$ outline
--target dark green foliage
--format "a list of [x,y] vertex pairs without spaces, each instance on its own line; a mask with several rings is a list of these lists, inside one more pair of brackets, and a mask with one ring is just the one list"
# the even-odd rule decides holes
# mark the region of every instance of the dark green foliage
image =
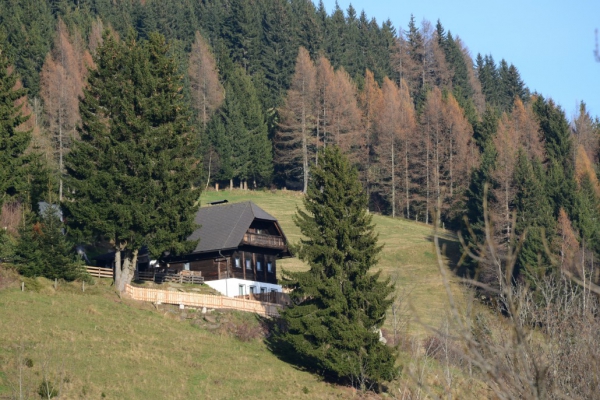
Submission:
[[28,277],[45,277],[49,279],[62,279],[71,281],[81,277],[83,273],[82,264],[74,250],[74,246],[65,235],[65,227],[60,218],[57,207],[50,206],[38,218],[30,213],[25,224],[20,228],[20,237],[15,250],[15,261],[21,274]]
[[596,253],[600,253],[600,200],[596,192],[593,184],[588,174],[585,174],[582,178],[576,198],[574,217],[574,226],[578,229],[580,236],[583,240],[584,246],[588,249],[593,249]]
[[550,243],[555,231],[556,223],[546,190],[544,169],[539,160],[530,161],[522,149],[518,153],[514,176],[516,189],[514,203],[517,220],[514,233],[520,238],[526,231],[525,239],[517,256],[516,268],[514,272],[515,276],[521,275],[526,279],[531,276],[538,277],[542,274],[546,273],[546,269],[552,264],[544,242]]
[[182,101],[181,80],[174,60],[167,56],[168,48],[162,35],[152,33],[147,41],[138,42],[131,36],[124,42],[118,42],[107,34],[96,58],[97,69],[90,74],[88,87],[80,104],[82,122],[81,141],[77,142],[65,160],[70,179],[66,181],[68,201],[64,203],[66,215],[75,234],[86,239],[94,236],[109,240],[117,249],[131,251],[147,245],[152,255],[159,256],[168,251],[175,254],[188,251],[195,245],[185,239],[195,228],[193,220],[200,191],[192,186],[195,174],[197,139],[189,120],[190,113]]
[[0,44],[3,52],[2,57],[8,56],[12,61],[17,71],[22,77],[24,87],[29,89],[31,95],[36,96],[39,92],[40,79],[39,74],[46,55],[50,50],[55,30],[55,23],[48,2],[36,0],[13,0],[0,2],[0,38],[5,38],[7,46],[5,46],[4,39],[0,40]]
[[[497,119],[488,118],[487,123],[485,119],[479,127],[481,137],[485,138],[480,146],[482,152],[480,164],[471,174],[470,183],[465,195],[466,199],[465,207],[466,211],[462,221],[458,221],[454,224],[458,225],[465,244],[471,251],[477,254],[479,250],[478,246],[485,242],[485,230],[484,199],[489,203],[494,201],[492,190],[496,184],[493,178],[492,174],[495,168],[497,153],[492,140],[493,135],[495,135],[497,127]],[[469,257],[464,259],[464,266],[470,273],[474,273],[478,263]]]
[[377,243],[377,236],[371,217],[367,212],[367,198],[358,180],[356,171],[338,149],[329,147],[324,152],[317,167],[313,169],[307,195],[304,199],[306,211],[298,210],[295,221],[306,239],[302,239],[296,249],[298,257],[309,264],[310,270],[306,272],[286,273],[289,285],[295,289],[291,295],[295,305],[285,310],[282,317],[288,328],[282,339],[292,347],[304,365],[334,379],[367,383],[375,383],[393,379],[396,374],[394,350],[380,342],[375,331],[383,325],[386,311],[392,301],[391,296],[393,289],[388,280],[380,281],[380,272],[370,273],[370,269],[376,265],[381,248]]
[[555,217],[558,217],[559,208],[564,208],[567,214],[571,215],[575,201],[576,185],[574,176],[573,143],[568,123],[561,108],[556,106],[551,100],[547,101],[540,95],[533,105],[533,109],[538,119],[545,144],[548,161],[547,194],[551,203]]
[[487,54],[484,58],[478,53],[476,60],[476,71],[487,103],[501,111],[511,112],[512,110],[515,98],[518,98],[525,102],[529,99],[529,91],[520,77],[518,70],[513,64],[509,65],[503,58],[497,67],[492,56]]
[[58,396],[59,395],[59,391],[58,390],[50,380],[44,379],[38,388],[38,392],[39,396],[43,399],[51,399]]
[[250,78],[239,66],[232,73],[226,89],[226,95],[220,117],[209,126],[209,137],[213,140],[212,145],[220,159],[220,170],[217,175],[219,180],[238,179],[242,181],[250,180],[256,184],[264,185],[269,183],[272,175],[272,146],[267,134],[267,127],[261,105],[254,86]]
[[17,101],[26,95],[26,89],[14,89],[19,79],[17,73],[9,73],[9,61],[1,46],[0,48],[0,208],[6,199],[23,193],[26,189],[25,166],[32,157],[24,155],[30,141],[30,132],[17,129],[29,118],[23,116],[21,112],[22,104],[18,106]]

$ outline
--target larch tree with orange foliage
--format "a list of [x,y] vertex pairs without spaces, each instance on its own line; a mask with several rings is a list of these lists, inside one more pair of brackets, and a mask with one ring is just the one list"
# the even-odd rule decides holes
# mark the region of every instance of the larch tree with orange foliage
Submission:
[[215,60],[207,42],[199,32],[196,32],[195,39],[191,49],[189,60],[188,73],[190,81],[193,108],[197,111],[198,117],[202,124],[202,131],[206,131],[206,126],[210,118],[215,111],[222,103],[224,99],[224,89],[219,80],[218,73]]
[[420,155],[421,161],[422,175],[426,182],[425,202],[428,213],[432,211],[431,200],[441,200],[442,216],[445,217],[445,212],[452,207],[466,188],[470,171],[475,165],[477,152],[473,149],[472,128],[466,119],[463,111],[451,94],[447,92],[443,94],[438,88],[434,88],[428,95],[421,118],[422,141],[425,141],[426,151]]
[[348,155],[351,162],[357,163],[359,157],[356,155],[365,144],[359,136],[361,130],[361,115],[357,100],[357,91],[352,79],[342,66],[335,73],[335,80],[332,93],[332,133],[331,142],[339,147]]
[[47,56],[41,71],[41,96],[44,102],[44,109],[48,120],[49,128],[54,140],[58,164],[59,180],[59,200],[62,201],[63,193],[62,176],[64,172],[64,157],[69,148],[76,133],[76,126],[80,120],[79,109],[79,99],[83,94],[83,89],[85,78],[82,74],[81,59],[83,55],[76,53],[66,26],[63,21],[59,19],[57,29],[57,35],[53,49]]
[[329,60],[322,55],[316,62],[316,102],[317,112],[315,146],[315,164],[318,164],[318,152],[319,148],[324,146],[329,140],[330,142],[333,129],[333,105],[335,102],[335,72]]
[[377,145],[375,150],[379,162],[380,178],[380,183],[389,195],[392,209],[392,216],[395,218],[397,206],[400,202],[397,198],[397,192],[401,187],[404,192],[404,203],[407,217],[410,217],[410,190],[409,165],[410,139],[415,130],[415,115],[413,106],[405,80],[401,81],[401,88],[397,87],[391,80],[385,78],[382,86],[383,104],[379,114],[377,125]]
[[317,72],[308,52],[305,48],[300,47],[296,62],[295,72],[291,81],[291,85],[284,103],[280,110],[281,119],[274,139],[275,153],[275,162],[282,167],[291,178],[295,178],[300,174],[303,184],[303,193],[306,193],[308,186],[309,165],[312,152],[314,152],[313,135],[316,126],[317,116],[316,80]]
[[365,148],[361,155],[362,159],[358,162],[363,166],[362,177],[367,194],[367,198],[370,199],[371,186],[374,182],[373,172],[371,169],[373,141],[376,134],[376,125],[383,103],[382,91],[378,84],[374,79],[374,75],[368,68],[365,73],[365,80],[363,88],[358,97],[358,102],[362,116],[362,141],[365,142]]

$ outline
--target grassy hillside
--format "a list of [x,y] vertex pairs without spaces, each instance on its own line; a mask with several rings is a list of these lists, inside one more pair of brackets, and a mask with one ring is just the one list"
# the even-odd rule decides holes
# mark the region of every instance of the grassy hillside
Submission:
[[[0,398],[17,398],[19,375],[28,398],[38,398],[37,391],[45,376],[60,388],[65,398],[162,399],[214,398],[221,399],[276,397],[315,399],[346,398],[352,395],[351,390],[324,383],[316,377],[280,360],[270,352],[259,336],[248,340],[248,334],[261,329],[256,317],[250,314],[237,313],[220,315],[220,327],[203,321],[201,316],[186,310],[187,318],[178,314],[175,307],[162,305],[158,310],[150,304],[121,299],[114,293],[107,280],[97,280],[82,293],[80,283],[62,284],[55,291],[51,283],[43,279],[26,282],[27,291],[21,293],[18,280],[3,288],[0,268]],[[436,266],[430,226],[414,222],[375,215],[374,219],[385,247],[379,264],[385,274],[395,278],[399,291],[411,292],[408,301],[412,307],[411,320],[419,319],[432,326],[439,326],[444,317],[446,297]],[[289,240],[295,243],[301,235],[291,219],[297,207],[301,206],[301,196],[292,192],[247,192],[235,191],[206,192],[202,199],[203,204],[224,198],[232,202],[251,200],[278,218]],[[410,326],[410,336],[418,338],[414,343],[419,344],[428,331],[421,324],[413,322]],[[283,268],[298,270],[308,268],[296,258],[282,261]],[[421,370],[432,370],[430,383],[437,388],[440,374],[434,362]],[[413,362],[409,353],[403,353],[399,361],[406,366]],[[450,235],[445,235],[450,246],[457,244]],[[470,386],[463,384],[465,392],[469,394]],[[398,382],[391,387],[400,387]]]
[[[422,323],[411,323],[410,328],[411,334],[425,335],[424,325],[439,327],[445,314],[447,298],[436,262],[434,245],[432,239],[432,226],[399,218],[394,219],[386,216],[374,215],[374,222],[378,229],[380,242],[384,244],[379,266],[385,275],[389,275],[397,284],[398,292],[408,293],[409,304],[413,311],[413,321],[418,320]],[[298,207],[302,207],[302,197],[298,192],[286,191],[269,192],[259,191],[222,190],[218,192],[208,191],[202,194],[202,205],[218,200],[226,199],[230,202],[252,201],[278,219],[289,241],[296,242],[300,239],[299,229],[294,225],[292,217]],[[455,259],[458,252],[458,243],[456,238],[448,233],[443,233],[442,238],[447,247],[447,253]],[[299,270],[309,268],[299,260],[294,258],[281,261],[279,265],[288,270]],[[460,293],[456,285],[455,292]]]
[[[344,397],[345,390],[319,381],[317,377],[298,370],[280,360],[269,351],[260,339],[242,341],[220,329],[213,330],[196,326],[199,319],[183,319],[174,312],[175,307],[163,306],[158,311],[150,304],[120,299],[108,286],[108,280],[102,280],[82,293],[80,284],[63,284],[55,291],[49,281],[39,280],[40,292],[28,290],[22,293],[17,287],[0,290],[0,398],[18,398],[19,364],[23,365],[22,382],[27,398],[40,398],[36,393],[46,374],[67,399],[198,399],[203,398],[228,399],[269,397],[326,399]],[[257,329],[258,323],[252,314],[235,315],[227,314],[228,320],[239,319],[251,329]]]

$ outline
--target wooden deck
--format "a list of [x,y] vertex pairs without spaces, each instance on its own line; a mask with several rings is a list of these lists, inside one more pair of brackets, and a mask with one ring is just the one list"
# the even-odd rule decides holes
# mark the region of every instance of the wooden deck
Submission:
[[183,305],[193,307],[202,307],[220,309],[233,309],[242,311],[251,312],[267,317],[279,316],[279,311],[282,307],[282,305],[257,301],[220,296],[183,292],[177,292],[154,289],[142,288],[126,285],[126,292],[132,299],[150,302],[158,304],[164,303],[168,304]]
[[244,244],[279,249],[285,249],[285,244],[282,238],[278,236],[262,234],[245,233],[241,243]]

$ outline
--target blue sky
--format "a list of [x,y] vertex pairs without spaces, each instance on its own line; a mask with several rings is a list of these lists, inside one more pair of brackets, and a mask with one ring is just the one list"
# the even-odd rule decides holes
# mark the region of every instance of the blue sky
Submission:
[[[474,60],[477,54],[491,54],[497,63],[503,58],[510,64],[514,64],[520,72],[522,78],[531,91],[536,91],[560,104],[570,120],[577,113],[579,101],[585,101],[592,115],[600,116],[600,63],[596,62],[594,56],[595,39],[594,32],[597,27],[600,31],[600,0],[533,0],[505,0],[501,1],[467,0],[456,1],[448,0],[400,0],[396,1],[338,0],[339,7],[345,11],[351,3],[359,14],[363,8],[369,18],[375,17],[379,23],[389,18],[397,30],[406,29],[412,13],[419,24],[425,18],[433,24],[439,19],[446,30],[460,37],[468,48]],[[335,0],[322,0],[329,14],[335,8]]]

